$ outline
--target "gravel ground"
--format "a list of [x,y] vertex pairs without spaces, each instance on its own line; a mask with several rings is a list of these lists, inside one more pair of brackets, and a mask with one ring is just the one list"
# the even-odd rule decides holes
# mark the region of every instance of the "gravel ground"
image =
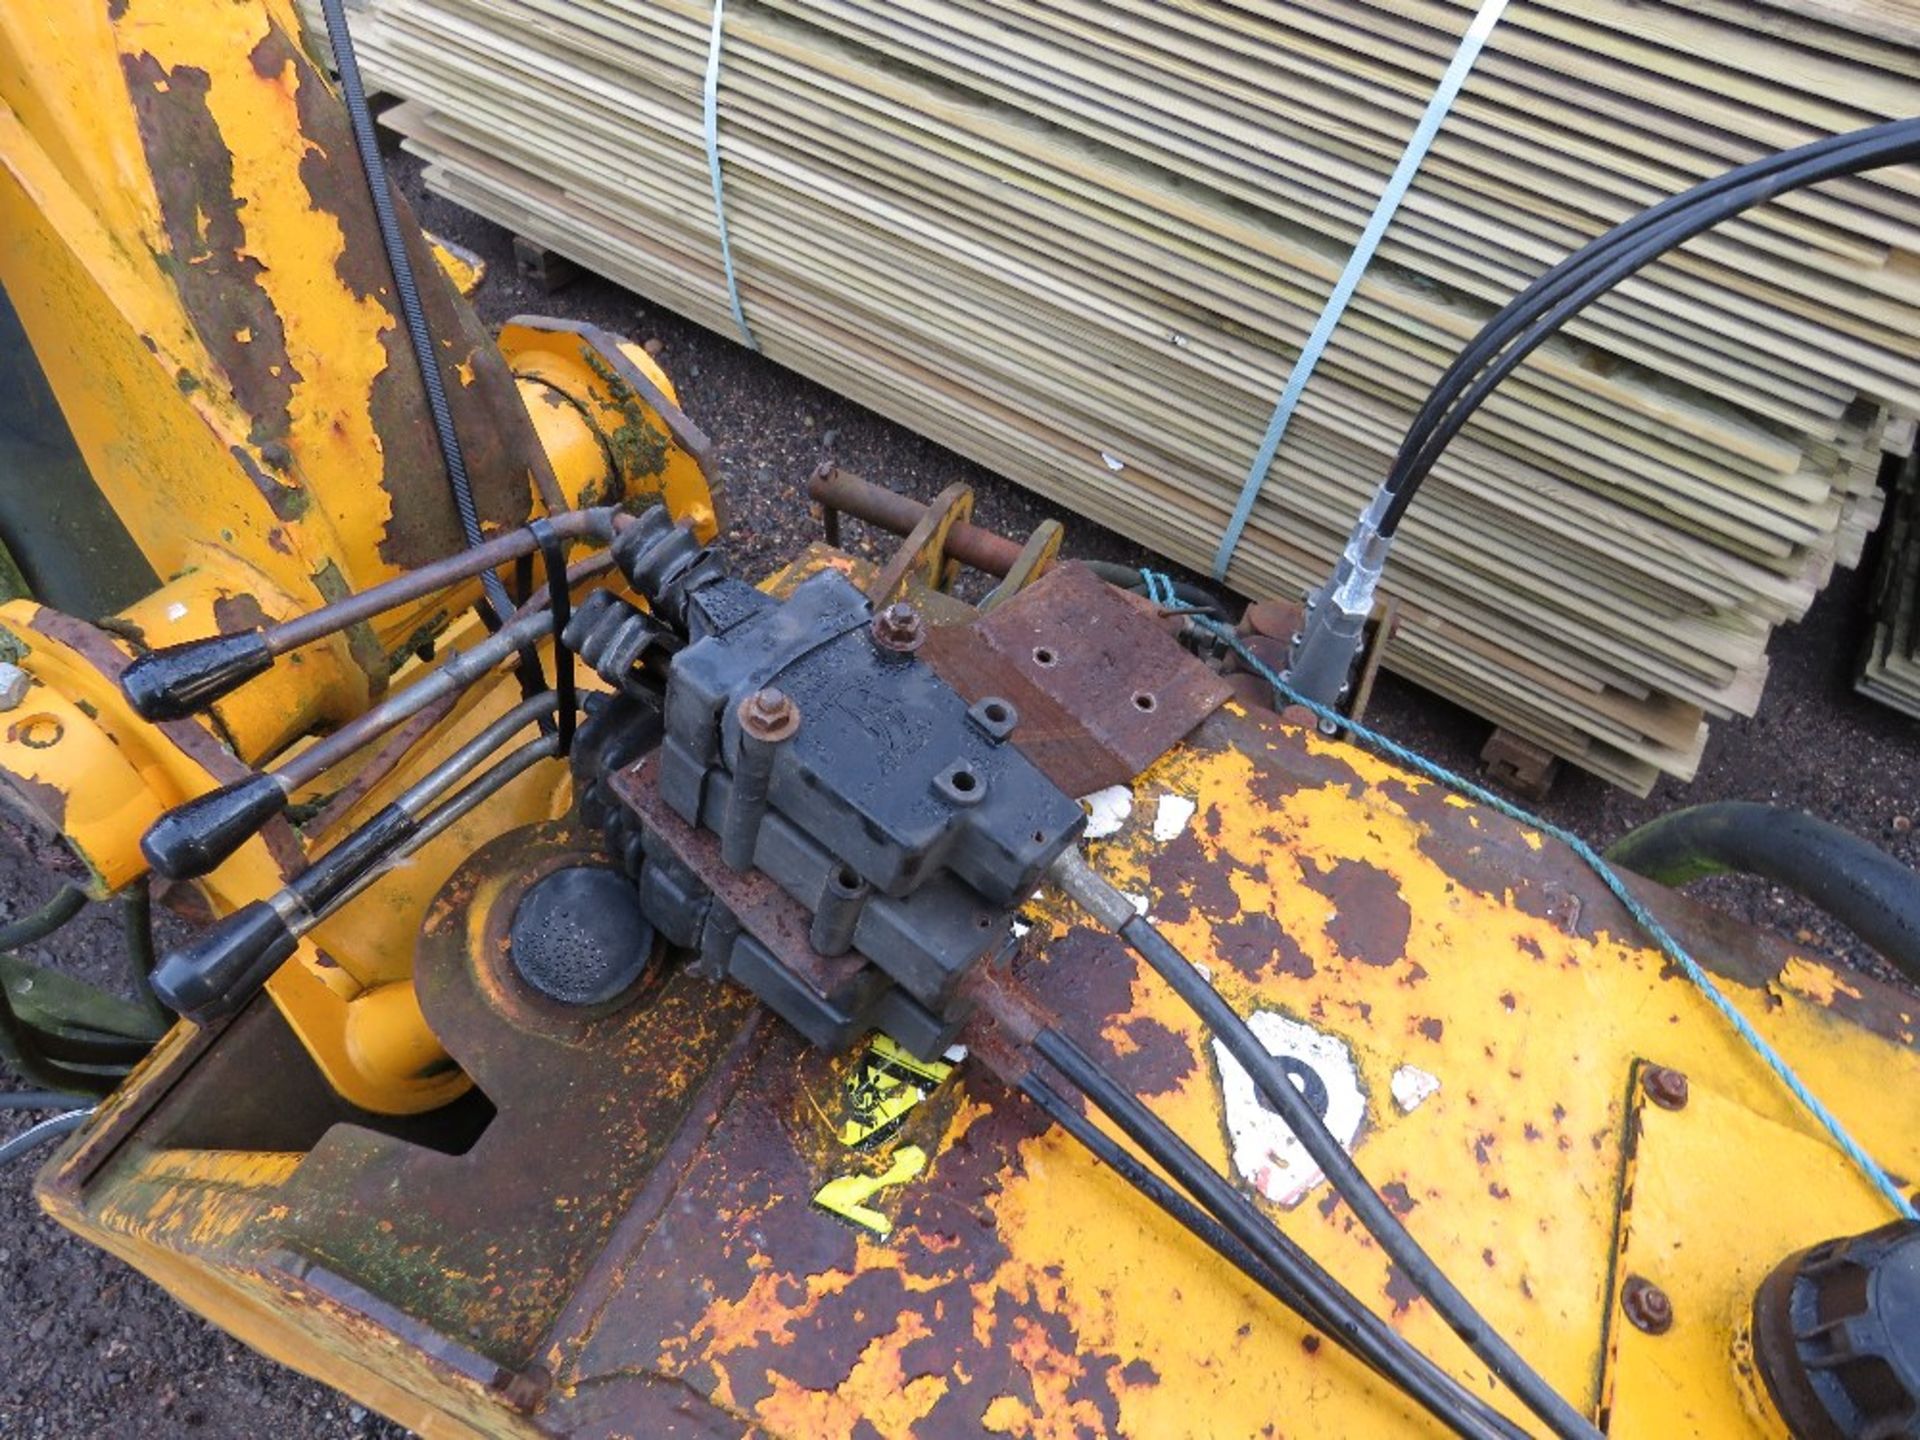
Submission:
[[[206,1437],[210,1440],[344,1440],[405,1434],[333,1393],[259,1357],[174,1306],[156,1287],[40,1218],[29,1194],[30,1170],[17,1166],[0,1176],[0,1435],[24,1437]],[[429,227],[481,253],[491,270],[476,302],[490,323],[527,311],[590,320],[638,339],[654,340],[691,416],[715,438],[733,518],[727,545],[741,574],[757,574],[786,558],[819,533],[799,492],[808,472],[829,455],[862,475],[926,499],[957,479],[976,487],[976,522],[1019,535],[1049,515],[1067,521],[1069,554],[1140,564],[1152,558],[1115,535],[1072,518],[1010,483],[724,339],[589,276],[548,297],[517,277],[506,233],[420,191],[413,165],[402,160],[403,177]],[[1853,696],[1850,685],[1866,582],[1856,573],[1839,577],[1805,622],[1776,636],[1772,685],[1758,717],[1717,725],[1699,777],[1690,787],[1665,782],[1645,801],[1569,771],[1541,810],[1550,820],[1603,841],[1675,806],[1725,798],[1755,799],[1802,807],[1865,835],[1920,869],[1920,727]],[[1376,695],[1372,719],[1382,730],[1471,775],[1487,726],[1462,710],[1387,677]],[[1724,879],[1697,888],[1725,909],[1867,967],[1876,963],[1849,936],[1775,886]],[[24,913],[52,893],[62,857],[43,841],[0,824],[0,921]],[[120,939],[111,915],[90,913],[35,954],[101,980],[113,978]],[[852,549],[878,556],[891,541],[849,522],[845,537]],[[0,1138],[22,1128],[18,1117],[0,1114]]]

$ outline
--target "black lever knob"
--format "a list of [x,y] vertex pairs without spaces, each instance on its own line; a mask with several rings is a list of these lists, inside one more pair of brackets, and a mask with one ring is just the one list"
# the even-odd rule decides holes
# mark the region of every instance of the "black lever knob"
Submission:
[[288,798],[273,774],[259,773],[194,799],[162,814],[141,839],[141,848],[154,871],[170,879],[198,878],[212,871],[285,807]]
[[165,954],[151,975],[154,992],[162,1002],[189,1020],[203,1024],[235,1013],[294,951],[298,940],[287,923],[266,900],[252,902],[222,919],[193,943]]
[[137,657],[122,673],[119,684],[138,715],[150,721],[178,720],[201,712],[251,678],[270,669],[275,658],[263,631],[257,629],[164,647]]

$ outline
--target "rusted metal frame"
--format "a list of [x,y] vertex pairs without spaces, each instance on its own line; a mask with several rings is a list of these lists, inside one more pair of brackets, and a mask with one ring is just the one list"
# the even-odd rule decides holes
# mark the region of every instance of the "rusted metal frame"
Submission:
[[[895,535],[906,536],[919,525],[929,508],[925,503],[874,484],[829,462],[816,469],[807,481],[807,496],[822,507],[828,543],[838,546],[839,518],[843,513]],[[945,545],[947,556],[995,578],[1004,577],[1016,565],[1022,549],[1018,543],[964,519],[950,528]]]
[[998,693],[1012,702],[1021,717],[1014,740],[1061,787],[1076,796],[1131,779],[1183,738],[1230,695],[1232,685],[1183,649],[1148,603],[1114,588],[1081,565],[1070,563],[1056,567],[1015,598],[962,630],[935,629],[926,657],[939,674],[970,702]]

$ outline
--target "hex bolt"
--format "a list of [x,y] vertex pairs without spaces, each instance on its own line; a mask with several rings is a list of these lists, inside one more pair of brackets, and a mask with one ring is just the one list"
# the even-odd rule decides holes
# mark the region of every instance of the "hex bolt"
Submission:
[[1676,1111],[1685,1108],[1689,1098],[1689,1083],[1684,1073],[1666,1066],[1652,1065],[1643,1070],[1641,1079],[1644,1092],[1653,1103],[1663,1108]]
[[745,698],[738,707],[740,747],[721,828],[721,852],[723,861],[738,872],[752,869],[761,823],[767,810],[771,775],[777,748],[797,731],[801,720],[798,708],[782,691],[768,687]]
[[26,699],[31,683],[31,678],[20,666],[10,663],[0,663],[0,711],[8,711],[18,707]]
[[926,637],[926,627],[920,612],[912,605],[903,601],[888,606],[877,615],[872,624],[872,634],[875,642],[883,648],[901,653],[911,653],[922,645]]
[[1652,1335],[1663,1335],[1672,1328],[1674,1314],[1671,1300],[1662,1289],[1640,1276],[1629,1276],[1622,1285],[1622,1309],[1630,1323],[1643,1332]]
[[760,740],[774,742],[786,739],[797,729],[799,722],[799,709],[784,692],[772,687],[754,692],[739,706],[739,716],[743,731]]

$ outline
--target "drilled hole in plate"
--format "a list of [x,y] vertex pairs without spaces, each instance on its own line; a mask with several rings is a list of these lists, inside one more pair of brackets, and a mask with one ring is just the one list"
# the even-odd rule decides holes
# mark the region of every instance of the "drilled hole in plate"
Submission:
[[1009,719],[1010,713],[1006,705],[997,701],[989,701],[982,707],[982,715],[990,722],[994,724],[1003,724]]
[[1032,658],[1036,664],[1045,667],[1053,666],[1057,661],[1057,655],[1050,647],[1040,646],[1033,649]]
[[1149,713],[1155,710],[1157,706],[1157,698],[1149,692],[1136,692],[1132,698],[1132,703],[1138,710]]
[[957,792],[963,794],[970,794],[976,789],[978,782],[977,778],[971,770],[963,769],[953,771],[950,777],[950,785]]
[[852,892],[857,891],[861,884],[861,877],[849,867],[843,866],[838,871],[836,877],[837,886],[844,892]]

